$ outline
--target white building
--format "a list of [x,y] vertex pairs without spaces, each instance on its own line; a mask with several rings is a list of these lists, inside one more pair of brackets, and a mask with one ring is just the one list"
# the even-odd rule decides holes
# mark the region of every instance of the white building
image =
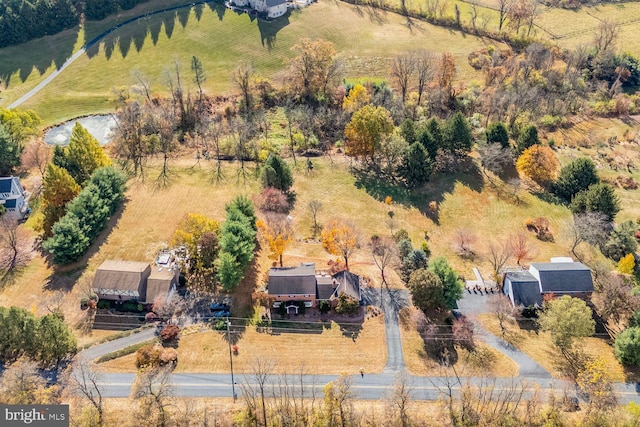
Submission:
[[27,215],[28,205],[25,199],[26,193],[22,186],[18,177],[8,176],[10,177],[0,177],[0,202],[6,209],[6,214],[17,219],[22,219]]

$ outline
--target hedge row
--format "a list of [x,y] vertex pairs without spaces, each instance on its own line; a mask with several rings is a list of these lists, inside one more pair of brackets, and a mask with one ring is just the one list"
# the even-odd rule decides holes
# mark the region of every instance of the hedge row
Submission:
[[93,241],[104,228],[110,218],[117,209],[124,197],[126,177],[113,167],[105,167],[96,170],[86,186],[67,206],[67,212],[52,228],[52,237],[46,240],[43,244],[44,249],[53,255],[54,262],[58,264],[67,264],[75,261],[81,257],[89,247]]

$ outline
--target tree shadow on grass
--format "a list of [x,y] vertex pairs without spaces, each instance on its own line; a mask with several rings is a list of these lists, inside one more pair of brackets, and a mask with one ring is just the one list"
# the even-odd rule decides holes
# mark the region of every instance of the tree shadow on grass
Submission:
[[[355,186],[364,190],[378,201],[384,202],[387,196],[391,197],[393,202],[408,207],[414,207],[439,225],[439,217],[437,208],[447,195],[453,193],[457,182],[476,192],[481,192],[484,187],[484,177],[473,159],[467,157],[457,161],[450,170],[434,174],[430,181],[421,188],[413,189],[408,189],[401,183],[392,180],[379,172],[356,166],[351,168],[351,172],[355,177]],[[436,209],[433,209],[434,204],[431,202],[435,202]]]

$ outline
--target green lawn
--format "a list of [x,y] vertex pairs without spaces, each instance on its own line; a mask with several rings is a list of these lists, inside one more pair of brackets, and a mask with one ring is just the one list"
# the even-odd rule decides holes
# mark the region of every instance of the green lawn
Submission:
[[[451,51],[457,59],[458,78],[468,80],[477,75],[466,61],[468,53],[485,45],[481,39],[420,22],[408,28],[405,20],[398,15],[354,7],[340,2],[331,1],[318,3],[271,24],[251,19],[247,14],[239,15],[224,8],[213,10],[206,6],[197,20],[195,9],[162,14],[124,26],[106,37],[104,41],[70,66],[48,86],[21,107],[35,109],[48,125],[83,114],[107,111],[113,108],[109,100],[113,95],[113,89],[133,85],[132,70],[139,70],[152,81],[154,91],[165,91],[164,71],[180,61],[187,85],[191,85],[190,61],[194,55],[201,59],[208,76],[205,89],[212,94],[233,91],[231,74],[240,60],[250,61],[259,75],[270,78],[277,84],[285,83],[286,60],[292,56],[291,48],[302,37],[327,39],[334,43],[346,77],[386,77],[389,58],[403,51],[425,48],[436,52]],[[0,69],[13,70],[0,105],[6,105],[32,87],[43,77],[31,71],[29,58],[47,58],[47,52],[30,53],[28,58],[21,59],[17,47],[0,51],[0,64],[11,55],[17,56],[14,63]],[[73,31],[58,35],[67,55],[72,51]],[[42,59],[41,71],[51,70],[50,63]],[[29,48],[37,49],[36,44],[29,44]],[[23,84],[20,74],[27,77]]]

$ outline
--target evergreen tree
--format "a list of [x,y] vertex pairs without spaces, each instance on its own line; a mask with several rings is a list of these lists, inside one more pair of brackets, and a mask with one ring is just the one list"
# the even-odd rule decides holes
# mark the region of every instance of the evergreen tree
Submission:
[[68,145],[65,151],[68,170],[78,184],[83,185],[91,176],[95,170],[101,167],[109,166],[111,162],[98,142],[79,122],[75,123]]
[[102,200],[108,201],[109,209],[109,215],[112,215],[117,209],[124,197],[126,178],[124,174],[112,166],[98,168],[91,177],[91,181],[96,187]]
[[636,238],[635,239],[636,226],[632,221],[627,221],[620,224],[613,230],[611,232],[608,239],[601,247],[602,253],[609,258],[618,261],[628,254],[633,254],[636,252],[638,244]]
[[[426,126],[419,130],[417,136],[417,140],[423,147],[427,152],[431,160],[435,160],[439,146],[439,142],[433,137],[427,126]],[[434,118],[431,122],[435,124],[436,128],[438,125]]]
[[534,125],[528,125],[524,130],[517,138],[515,148],[515,152],[517,156],[521,155],[526,149],[532,146],[540,143],[538,135],[538,128]]
[[572,200],[575,195],[580,192],[586,190],[592,185],[598,183],[599,179],[595,164],[590,158],[585,157],[573,160],[561,169],[557,180],[554,184],[552,190],[556,195],[568,203]]
[[51,227],[66,213],[66,206],[80,191],[80,187],[66,170],[49,162],[43,180],[43,191],[42,195],[43,207],[43,234],[45,238],[51,236]]
[[424,312],[435,311],[449,307],[444,297],[444,289],[443,284],[439,276],[432,271],[424,269],[419,269],[412,273],[407,285],[412,295],[413,304]]
[[573,213],[595,212],[600,212],[606,216],[609,221],[612,221],[620,210],[620,201],[614,190],[610,185],[603,183],[597,183],[589,186],[587,190],[583,190],[575,195],[570,205],[570,207]]
[[497,121],[499,122],[494,122],[489,125],[486,130],[486,137],[487,143],[498,143],[504,148],[509,148],[509,136],[507,128],[504,123]]
[[243,270],[233,254],[225,252],[221,252],[219,257],[215,263],[217,271],[217,277],[224,290],[231,290],[239,284],[243,277]]
[[462,296],[464,287],[463,283],[444,257],[439,257],[434,259],[430,262],[429,269],[435,273],[441,280],[443,287],[443,296],[445,303],[445,307],[450,308],[455,307],[456,303]]
[[447,141],[446,146],[448,151],[457,156],[463,156],[468,154],[471,150],[473,144],[472,131],[468,121],[464,115],[460,112],[456,112],[449,120],[447,124]]
[[57,365],[64,359],[74,354],[77,348],[76,338],[73,333],[65,324],[61,318],[54,314],[48,314],[39,319],[37,331],[38,352],[37,357],[41,364],[48,366]]
[[43,242],[43,248],[48,252],[53,255],[55,264],[67,264],[75,261],[81,257],[84,252],[90,245],[90,239],[86,236],[81,222],[76,215],[67,214],[52,226],[52,232],[53,236]]
[[0,176],[10,175],[21,163],[21,156],[23,149],[22,144],[12,139],[11,136],[5,127],[0,122]]
[[400,168],[400,173],[410,188],[414,188],[420,186],[428,181],[433,169],[433,165],[431,160],[426,151],[420,143],[416,142],[412,144],[404,155],[402,164]]
[[634,326],[635,327],[630,327],[618,334],[615,339],[614,350],[616,358],[623,364],[629,366],[640,366],[640,327]]
[[238,196],[227,205],[225,206],[225,210],[228,216],[235,210],[236,210],[242,214],[246,221],[253,229],[257,231],[255,208],[253,202],[245,196]]
[[417,141],[417,132],[416,128],[415,123],[412,119],[408,118],[402,122],[399,129],[400,135],[404,138],[408,145],[412,145],[413,143]]

